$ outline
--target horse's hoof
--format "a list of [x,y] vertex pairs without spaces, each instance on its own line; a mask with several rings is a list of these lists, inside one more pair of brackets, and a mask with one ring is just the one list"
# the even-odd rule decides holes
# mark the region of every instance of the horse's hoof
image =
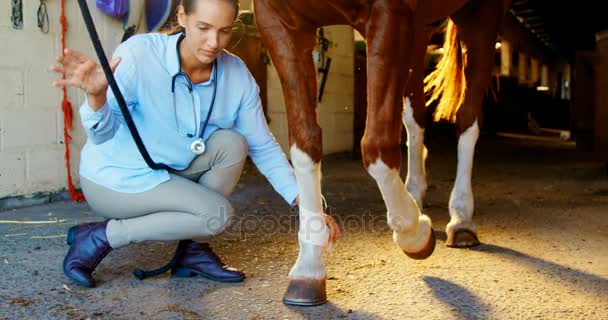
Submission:
[[458,248],[467,248],[476,246],[480,244],[477,235],[473,231],[466,229],[459,229],[448,233],[446,243],[447,247]]
[[434,252],[436,240],[433,229],[431,229],[429,239],[424,247],[419,251],[414,253],[410,253],[405,251],[404,252],[407,256],[413,259],[420,260],[428,258]]
[[291,280],[283,298],[283,303],[287,305],[304,306],[314,306],[323,304],[327,301],[326,294],[326,282],[325,278],[320,280],[314,279],[299,279]]

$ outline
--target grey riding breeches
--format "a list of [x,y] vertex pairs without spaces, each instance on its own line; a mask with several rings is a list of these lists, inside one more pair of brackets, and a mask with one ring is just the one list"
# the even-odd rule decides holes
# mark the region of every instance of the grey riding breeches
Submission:
[[222,232],[228,224],[233,213],[233,208],[226,198],[233,190],[240,178],[248,151],[246,140],[243,136],[233,130],[218,130],[211,135],[207,142],[205,153],[196,157],[186,170],[170,172],[170,180],[163,183],[150,190],[139,193],[127,193],[117,192],[95,183],[85,178],[81,178],[81,187],[89,205],[95,213],[109,219],[106,232],[109,243],[115,249],[129,244],[150,240],[177,240],[197,238],[208,239]]

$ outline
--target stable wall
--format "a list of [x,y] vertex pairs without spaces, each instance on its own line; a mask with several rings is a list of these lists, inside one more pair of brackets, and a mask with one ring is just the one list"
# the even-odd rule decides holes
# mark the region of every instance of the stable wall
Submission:
[[[0,1],[0,42],[3,47],[0,51],[0,119],[0,198],[61,190],[66,188],[66,167],[64,161],[63,114],[61,110],[62,90],[50,86],[51,82],[58,77],[47,69],[61,52],[60,1],[46,1],[49,19],[49,32],[45,34],[37,26],[36,17],[39,1],[25,0],[23,4],[23,28],[19,30],[12,29],[11,16],[11,1]],[[66,39],[66,46],[74,48],[94,57],[94,51],[89,39],[76,1],[66,1],[66,16],[69,24]],[[104,15],[94,8],[96,2],[88,0],[93,17],[97,24],[98,31],[106,52],[110,54],[119,42],[123,33],[121,24]],[[74,107],[74,126],[72,147],[72,173],[78,183],[79,151],[84,144],[85,136],[79,121],[77,111],[83,97],[79,90],[68,89],[68,97]]]
[[[0,51],[0,141],[0,201],[33,196],[37,194],[45,195],[67,190],[64,140],[63,135],[63,114],[61,110],[61,91],[49,84],[58,77],[47,69],[61,52],[60,1],[46,1],[49,15],[49,31],[46,35],[37,27],[36,14],[40,1],[24,0],[23,5],[24,26],[22,30],[14,30],[11,26],[11,1],[0,1],[0,42],[4,46]],[[319,123],[323,129],[323,150],[325,154],[352,150],[353,130],[353,33],[350,27],[337,26],[325,28],[325,35],[332,42],[326,54],[333,58],[322,101],[318,106]],[[272,63],[268,65],[268,112],[271,130],[289,158],[288,135],[283,96],[276,71]],[[65,46],[79,50],[92,57],[96,57],[85,27],[76,1],[66,1],[66,14],[69,24]],[[79,187],[78,167],[80,150],[87,139],[79,121],[78,110],[84,95],[77,89],[67,89],[74,116],[74,128],[72,134],[70,166],[75,186]],[[95,1],[88,0],[106,55],[110,56],[122,38],[123,33],[122,24],[95,9]],[[251,2],[241,1],[241,10],[251,9]]]

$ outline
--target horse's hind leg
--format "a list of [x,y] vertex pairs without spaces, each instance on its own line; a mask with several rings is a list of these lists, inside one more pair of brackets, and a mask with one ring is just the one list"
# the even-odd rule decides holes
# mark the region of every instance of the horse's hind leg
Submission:
[[284,304],[297,305],[317,305],[326,302],[326,272],[322,258],[323,249],[328,245],[328,229],[325,223],[321,194],[321,172],[322,144],[321,129],[316,120],[316,74],[312,57],[312,51],[315,43],[316,29],[294,30],[287,28],[280,18],[265,1],[255,1],[256,23],[280,78],[284,94],[288,121],[291,158],[296,175],[299,191],[299,255],[289,274],[290,282],[283,300]]
[[425,26],[416,27],[416,33],[414,37],[414,45],[412,51],[412,72],[405,91],[404,104],[403,123],[407,133],[408,167],[406,179],[406,188],[418,204],[419,208],[423,208],[423,203],[427,188],[427,181],[425,163],[427,155],[427,150],[424,143],[426,109],[424,91],[424,61],[428,42],[431,34],[431,30]]
[[474,211],[474,201],[471,183],[474,153],[479,134],[479,129],[482,113],[482,101],[491,79],[491,73],[499,24],[503,13],[500,1],[486,1],[483,5],[464,8],[452,18],[458,29],[458,34],[462,42],[463,46],[467,48],[467,64],[465,70],[465,76],[467,80],[467,89],[462,107],[459,108],[456,117],[456,128],[458,136],[458,154],[457,175],[449,202],[450,221],[446,227],[447,238],[446,245],[452,247],[471,247],[480,243],[476,234],[477,228],[472,219]]
[[403,34],[412,33],[410,8],[398,1],[393,1],[391,7],[386,7],[387,1],[372,8],[370,19],[366,27],[366,33],[368,48],[368,109],[366,130],[361,144],[364,164],[370,174],[376,181],[386,205],[388,223],[393,232],[393,239],[407,255],[415,259],[424,259],[431,255],[435,246],[435,240],[430,218],[422,214],[415,201],[407,191],[399,173],[401,162],[400,144],[402,124],[402,101],[408,74],[402,66],[410,66],[407,57],[411,50],[412,37],[406,37],[407,41],[403,40]]

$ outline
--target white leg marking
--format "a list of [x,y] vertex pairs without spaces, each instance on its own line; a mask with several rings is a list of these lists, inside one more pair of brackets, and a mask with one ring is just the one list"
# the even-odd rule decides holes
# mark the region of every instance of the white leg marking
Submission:
[[427,183],[425,165],[428,152],[424,144],[424,132],[426,131],[417,124],[413,116],[413,111],[410,99],[406,97],[405,102],[405,109],[403,118],[403,122],[407,132],[408,158],[408,167],[406,179],[406,189],[416,201],[419,207],[422,208],[424,199],[427,189]]
[[292,162],[294,167],[298,185],[300,191],[299,198],[299,211],[300,224],[298,236],[300,249],[298,257],[288,276],[292,279],[325,279],[326,272],[322,258],[323,249],[327,246],[329,234],[328,228],[325,223],[322,206],[321,187],[321,170],[320,163],[314,163],[311,158],[294,144],[290,150]]
[[476,226],[472,223],[472,218],[474,210],[474,201],[471,184],[473,162],[475,147],[479,134],[479,128],[476,120],[471,127],[466,130],[460,135],[458,145],[458,154],[457,177],[449,201],[449,211],[451,219],[446,228],[446,232],[450,233],[459,228],[466,228],[476,233]]
[[404,251],[412,253],[419,252],[426,244],[432,230],[431,225],[431,221],[429,217],[420,213],[419,209],[415,201],[407,191],[403,182],[397,170],[389,168],[382,160],[378,159],[375,163],[371,164],[368,169],[369,174],[375,179],[381,192],[387,208],[387,213],[388,223],[393,231],[393,239]]

